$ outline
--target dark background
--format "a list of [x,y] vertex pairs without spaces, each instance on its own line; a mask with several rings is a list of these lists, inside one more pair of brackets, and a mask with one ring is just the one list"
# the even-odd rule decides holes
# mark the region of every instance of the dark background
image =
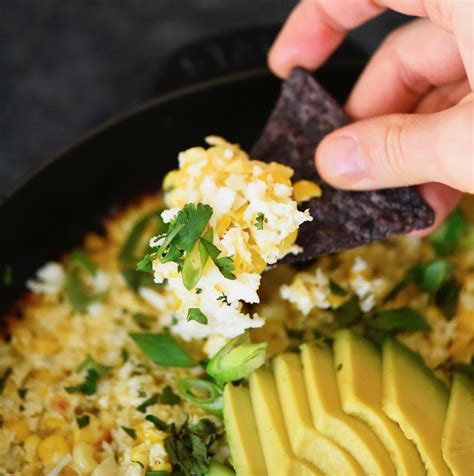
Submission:
[[[156,95],[165,88],[182,85],[183,78],[165,72],[175,70],[167,65],[175,52],[188,45],[194,45],[204,39],[217,37],[216,44],[220,42],[219,35],[237,32],[234,39],[245,39],[248,31],[266,27],[266,46],[295,3],[290,0],[24,0],[0,3],[0,196],[44,160],[56,153],[81,134],[108,118]],[[390,13],[383,15],[351,34],[353,41],[370,54],[391,28],[404,21],[404,17]],[[187,68],[185,60],[181,67]]]

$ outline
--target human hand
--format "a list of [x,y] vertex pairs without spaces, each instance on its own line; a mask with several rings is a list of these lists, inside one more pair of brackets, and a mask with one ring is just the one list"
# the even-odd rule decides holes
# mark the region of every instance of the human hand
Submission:
[[374,55],[352,91],[346,105],[346,111],[356,122],[335,131],[323,140],[316,151],[316,165],[322,177],[328,182],[339,188],[358,190],[411,185],[418,185],[419,192],[435,211],[435,225],[420,234],[426,234],[439,224],[451,210],[463,192],[474,193],[474,29],[474,0],[302,0],[294,9],[275,42],[269,54],[269,63],[272,70],[281,77],[287,76],[293,67],[300,66],[313,70],[320,66],[342,41],[347,32],[379,14],[386,6],[399,12],[426,18],[416,20],[392,32]]

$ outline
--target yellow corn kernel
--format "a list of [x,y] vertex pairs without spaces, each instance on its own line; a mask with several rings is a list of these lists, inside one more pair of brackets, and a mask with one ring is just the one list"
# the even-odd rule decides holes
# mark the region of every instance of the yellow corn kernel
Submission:
[[274,180],[282,183],[286,183],[288,179],[292,177],[294,172],[291,168],[275,162],[268,163],[270,173],[274,176]]
[[169,463],[160,463],[152,465],[151,466],[152,471],[162,471],[166,473],[171,473],[172,471],[172,465]]
[[158,430],[150,421],[145,421],[135,426],[138,440],[143,442],[148,441],[152,443],[161,443],[164,439],[166,437],[166,433]]
[[12,420],[5,422],[5,427],[10,431],[14,433],[17,440],[21,442],[25,441],[30,434],[29,428],[25,422],[21,420]]
[[293,187],[293,198],[298,202],[303,202],[322,195],[322,191],[320,187],[316,183],[306,180],[300,180],[295,183]]
[[59,342],[55,336],[48,333],[44,333],[35,340],[33,347],[35,351],[45,356],[49,356],[55,354],[61,347]]
[[109,428],[115,425],[115,417],[109,412],[104,411],[99,415],[100,422],[104,428]]
[[64,423],[64,419],[58,416],[48,416],[42,419],[42,428],[46,430],[54,430],[60,428]]
[[94,470],[91,474],[91,476],[116,476],[118,473],[118,467],[113,456],[110,455],[105,458]]
[[51,384],[57,381],[57,375],[50,371],[48,370],[42,369],[40,370],[35,370],[33,375],[35,380],[42,383],[47,384]]
[[94,457],[94,447],[87,443],[79,442],[74,445],[72,453],[74,462],[78,469],[83,473],[90,473],[98,465]]
[[32,460],[36,455],[38,446],[41,442],[41,440],[38,435],[33,434],[33,435],[28,436],[24,442],[24,449],[28,460]]
[[51,466],[55,465],[65,456],[69,453],[69,446],[67,442],[64,437],[58,434],[53,434],[43,440],[40,444],[38,448],[38,454],[40,458],[45,466]]
[[260,274],[264,271],[267,266],[267,264],[263,258],[261,257],[257,251],[251,248],[250,251],[252,258],[252,272],[255,273]]
[[332,294],[328,296],[327,299],[330,304],[332,308],[337,308],[343,304],[346,300],[346,298],[347,297],[338,295]]

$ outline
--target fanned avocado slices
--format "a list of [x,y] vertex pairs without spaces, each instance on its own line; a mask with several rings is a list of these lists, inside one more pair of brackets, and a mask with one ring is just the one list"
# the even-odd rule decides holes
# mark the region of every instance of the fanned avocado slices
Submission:
[[336,370],[334,365],[332,351],[327,347],[316,343],[303,345],[301,354],[304,372],[304,378],[308,394],[313,421],[317,429],[323,434],[347,450],[358,462],[366,474],[374,476],[385,475],[395,475],[396,471],[389,454],[373,431],[363,422],[345,413],[341,406],[336,378]]
[[424,474],[425,469],[415,445],[405,437],[400,427],[386,416],[382,408],[382,382],[383,377],[382,358],[379,352],[372,343],[347,328],[334,333],[334,351],[337,381],[342,405],[345,412],[358,418],[368,424],[380,439],[390,454],[398,475],[413,475]]
[[269,369],[260,368],[250,376],[249,381],[250,393],[264,456],[269,475],[305,476],[323,475],[315,466],[298,459],[292,451],[286,430],[284,421],[277,395],[277,391],[273,375]]
[[296,456],[315,465],[326,475],[362,476],[364,472],[354,458],[345,450],[317,431],[313,423],[303,377],[303,370],[299,356],[293,353],[286,353],[276,357],[273,362],[273,366],[278,393],[291,446]]
[[442,435],[442,452],[444,459],[451,470],[454,476],[474,475],[474,382],[469,376],[458,373],[453,380],[447,413]]
[[399,424],[406,437],[414,442],[426,467],[428,475],[452,475],[443,458],[441,450],[441,438],[448,405],[448,391],[444,384],[436,378],[432,371],[424,363],[419,355],[413,352],[395,339],[389,338],[383,343],[383,409],[390,418]]
[[252,407],[248,389],[241,386],[234,386],[231,384],[227,384],[224,390],[224,422],[228,441],[232,457],[232,463],[238,476],[254,476],[256,475],[267,476],[267,471],[258,433],[254,413]]

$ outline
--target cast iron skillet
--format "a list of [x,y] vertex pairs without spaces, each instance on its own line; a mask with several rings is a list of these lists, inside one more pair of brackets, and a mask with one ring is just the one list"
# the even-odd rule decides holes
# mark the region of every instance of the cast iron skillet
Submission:
[[[113,209],[142,193],[158,190],[165,172],[176,166],[176,158],[179,151],[202,143],[205,135],[218,134],[249,149],[257,137],[278,95],[280,82],[269,74],[264,66],[250,69],[241,66],[242,59],[238,59],[234,72],[178,89],[159,96],[129,113],[106,123],[80,139],[60,154],[49,161],[8,196],[0,206],[0,273],[8,266],[13,270],[13,285],[6,287],[0,283],[0,311],[5,310],[24,288],[24,281],[48,260],[58,258],[62,253],[80,244],[85,232],[93,230],[100,231],[102,221]],[[322,84],[342,102],[345,98],[364,64],[365,58],[351,45],[346,43],[317,75]],[[176,62],[164,69],[179,79],[183,74]],[[202,69],[202,49],[194,48],[187,54],[193,62],[193,56],[199,56]],[[229,42],[222,41],[223,48],[229,48]],[[260,63],[264,65],[263,54]]]

